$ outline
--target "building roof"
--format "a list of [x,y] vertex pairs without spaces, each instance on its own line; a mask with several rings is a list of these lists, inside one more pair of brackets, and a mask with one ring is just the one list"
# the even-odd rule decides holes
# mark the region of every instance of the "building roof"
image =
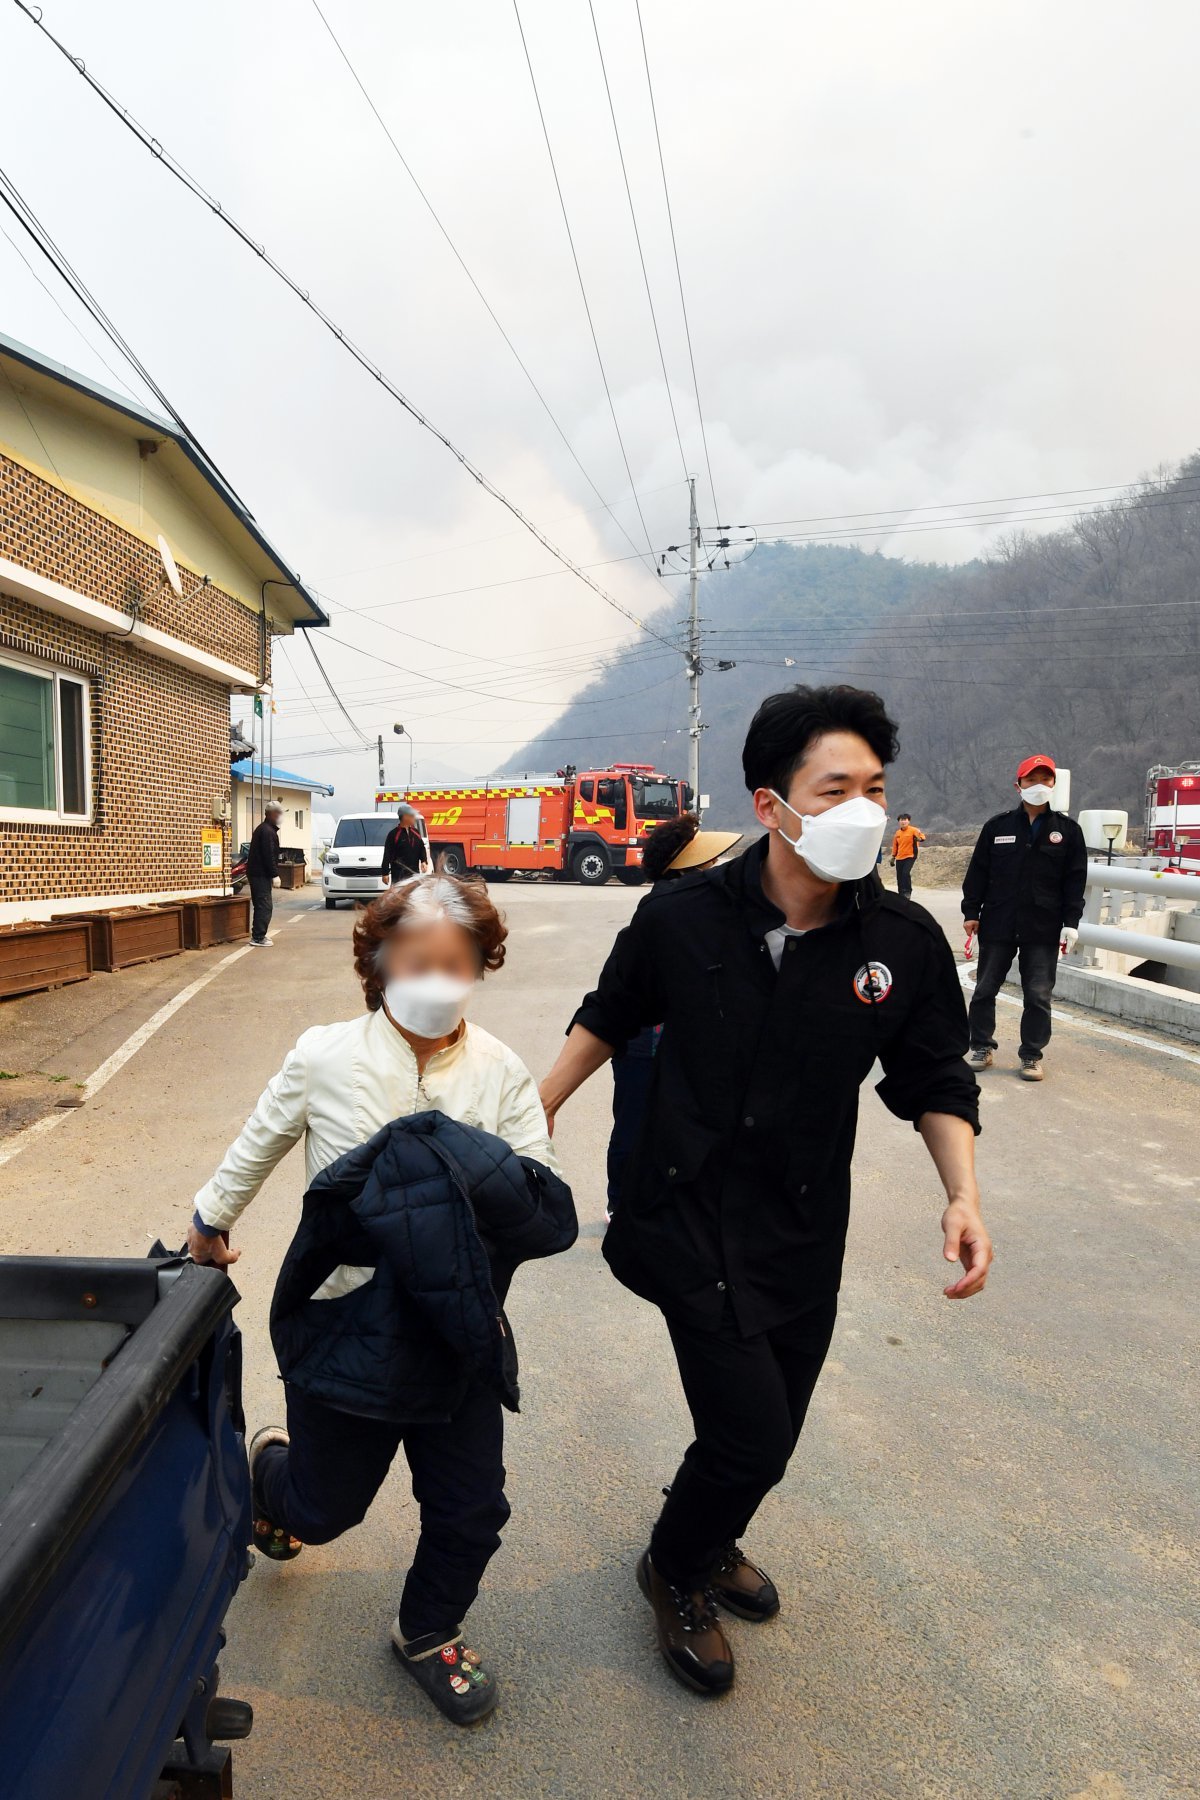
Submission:
[[334,792],[333,786],[303,775],[294,774],[278,767],[246,758],[231,764],[231,773],[234,780],[245,782],[262,780],[268,787],[275,785],[309,790],[313,792],[332,796]]
[[225,516],[224,527],[229,536],[240,541],[248,563],[271,568],[267,581],[292,592],[296,626],[328,625],[328,618],[321,606],[266,538],[247,506],[199,446],[174,423],[151,411],[132,398],[117,394],[97,382],[0,332],[0,364],[8,360],[22,366],[31,385],[70,389],[85,402],[83,409],[106,415],[109,423],[124,421],[132,437],[155,439],[160,454],[166,454],[172,474],[202,512],[212,513],[214,500]]

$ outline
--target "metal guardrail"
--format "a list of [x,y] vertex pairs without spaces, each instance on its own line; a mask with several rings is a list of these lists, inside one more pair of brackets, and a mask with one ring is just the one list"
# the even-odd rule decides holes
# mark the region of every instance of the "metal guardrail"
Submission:
[[[1119,897],[1126,893],[1158,902],[1157,911],[1171,898],[1200,903],[1200,877],[1172,872],[1091,861],[1086,876],[1087,899],[1076,945],[1067,960],[1077,966],[1094,966],[1094,958],[1080,953],[1103,950],[1141,960],[1200,971],[1200,944],[1128,928],[1119,922],[1102,922],[1106,909],[1112,921],[1113,898],[1117,896],[1118,920],[1122,903]],[[1134,921],[1144,915],[1135,908]]]
[[1077,954],[1079,949],[1104,949],[1140,960],[1200,971],[1200,943],[1189,943],[1178,939],[1126,930],[1120,927],[1081,923],[1076,949],[1066,960],[1078,964],[1083,961]]

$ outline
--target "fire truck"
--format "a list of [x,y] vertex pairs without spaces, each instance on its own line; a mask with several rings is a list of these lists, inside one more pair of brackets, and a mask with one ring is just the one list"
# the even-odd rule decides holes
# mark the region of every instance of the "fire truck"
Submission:
[[1157,765],[1148,770],[1145,809],[1145,847],[1148,854],[1165,857],[1169,864],[1183,872],[1200,874],[1200,762],[1186,762],[1173,766]]
[[433,854],[450,874],[477,870],[490,880],[506,881],[516,872],[552,874],[588,885],[601,885],[614,874],[630,885],[642,881],[642,853],[654,827],[690,808],[693,794],[685,781],[657,772],[652,764],[615,763],[605,768],[579,771],[571,765],[550,775],[501,776],[444,788],[414,787],[376,792],[376,809],[406,801],[424,817]]

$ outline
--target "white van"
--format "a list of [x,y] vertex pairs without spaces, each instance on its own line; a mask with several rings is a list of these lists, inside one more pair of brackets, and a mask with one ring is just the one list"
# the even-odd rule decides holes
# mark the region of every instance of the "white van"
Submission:
[[[322,885],[326,909],[333,910],[341,898],[370,899],[386,891],[382,868],[383,849],[387,838],[397,822],[395,812],[344,813],[339,819],[322,866]],[[417,827],[424,843],[426,860],[432,868],[432,857],[424,821],[417,817]]]

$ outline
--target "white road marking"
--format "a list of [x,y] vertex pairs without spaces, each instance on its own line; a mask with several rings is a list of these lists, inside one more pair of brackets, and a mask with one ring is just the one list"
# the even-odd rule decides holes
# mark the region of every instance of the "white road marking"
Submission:
[[[1052,1008],[1052,1017],[1057,1022],[1099,1036],[1145,1048],[1195,1064],[1200,1065],[1200,1053],[1083,1018],[1077,1014],[1064,1012],[1058,1008]],[[973,986],[976,970],[972,964],[959,964],[960,984],[965,990]],[[1001,993],[996,998],[1004,1004],[1021,1007],[1023,1002],[1012,996]]]
[[[238,947],[168,1001],[138,1028],[97,1068],[83,1085],[80,1095],[82,1103],[91,1100],[120,1070],[189,1000],[193,998],[225,969],[249,953],[251,946],[247,943]],[[16,1135],[6,1144],[0,1143],[0,1168],[13,1159],[31,1140],[45,1135],[72,1115],[76,1108],[62,1108],[50,1112]],[[298,912],[278,925],[277,930],[297,920],[302,914]]]

